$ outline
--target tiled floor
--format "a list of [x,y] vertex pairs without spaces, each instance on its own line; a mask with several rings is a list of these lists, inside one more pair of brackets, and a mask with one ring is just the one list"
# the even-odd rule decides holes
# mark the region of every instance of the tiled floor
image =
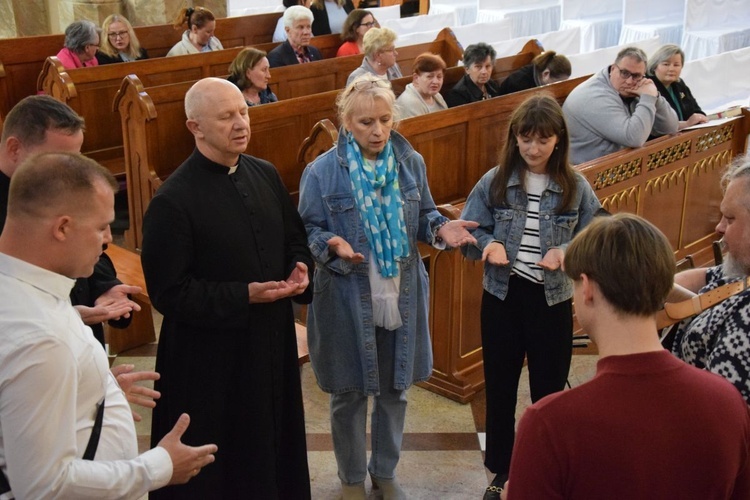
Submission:
[[[469,404],[463,405],[415,386],[408,393],[409,402],[402,455],[397,472],[400,481],[412,499],[451,499],[460,500],[479,499],[488,483],[488,474],[483,466],[482,448],[484,440],[484,391]],[[340,489],[329,430],[328,396],[317,387],[311,368],[309,364],[302,367],[302,382],[306,421],[309,464],[313,499],[327,500],[340,498]],[[157,345],[152,344],[124,353],[116,358],[116,363],[134,363],[138,369],[153,369]],[[569,381],[575,387],[592,377],[595,369],[596,355],[575,355]],[[137,426],[141,448],[145,450],[149,446],[150,412],[138,410],[144,418]],[[530,403],[526,373],[521,379],[517,417]],[[161,319],[156,317],[157,334]]]

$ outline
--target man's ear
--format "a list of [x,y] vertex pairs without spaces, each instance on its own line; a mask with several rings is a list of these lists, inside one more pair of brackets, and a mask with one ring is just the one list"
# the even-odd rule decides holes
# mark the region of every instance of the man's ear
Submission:
[[581,294],[584,300],[587,305],[591,305],[593,301],[595,292],[595,288],[597,287],[596,283],[589,278],[585,273],[582,273],[580,277],[581,283]]
[[22,153],[23,146],[20,140],[14,136],[11,136],[6,140],[5,147],[8,155],[13,162],[16,164]]
[[56,240],[62,242],[66,240],[70,235],[72,228],[72,217],[65,215],[57,217],[53,220],[51,225],[52,237]]
[[202,135],[202,132],[200,131],[200,127],[199,123],[195,120],[188,119],[186,122],[186,125],[188,129],[192,134],[196,136],[200,134]]

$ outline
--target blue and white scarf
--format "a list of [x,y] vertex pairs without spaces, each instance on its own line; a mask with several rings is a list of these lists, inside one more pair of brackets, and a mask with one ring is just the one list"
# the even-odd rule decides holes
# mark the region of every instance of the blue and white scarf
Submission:
[[[398,179],[398,170],[390,139],[379,154],[374,164],[364,161],[358,144],[349,131],[347,138],[347,157],[352,189],[370,248],[375,257],[381,275],[386,278],[398,276],[398,262],[409,255],[409,246]],[[377,196],[379,188],[381,197]]]

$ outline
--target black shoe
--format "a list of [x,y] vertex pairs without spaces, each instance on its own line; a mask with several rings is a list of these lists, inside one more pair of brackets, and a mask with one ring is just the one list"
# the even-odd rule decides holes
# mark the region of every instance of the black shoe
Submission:
[[508,478],[508,474],[497,474],[490,484],[486,489],[482,500],[499,500],[501,497],[501,492],[503,491],[503,487]]

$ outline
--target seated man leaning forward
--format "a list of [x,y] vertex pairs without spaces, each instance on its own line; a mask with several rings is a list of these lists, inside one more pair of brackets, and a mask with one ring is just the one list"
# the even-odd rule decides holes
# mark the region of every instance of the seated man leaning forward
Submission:
[[311,26],[313,15],[309,8],[300,5],[296,5],[286,9],[283,16],[284,26],[288,39],[269,52],[267,57],[271,68],[311,62],[321,60],[322,56],[319,49],[309,44],[313,36]]
[[596,219],[571,242],[565,255],[565,271],[573,281],[576,318],[598,347],[600,357],[594,379],[578,387],[550,395],[528,408],[519,424],[508,482],[501,497],[512,500],[587,499],[747,499],[750,491],[750,412],[738,391],[722,377],[695,368],[675,358],[661,346],[656,330],[656,316],[672,286],[675,264],[670,244],[654,225],[634,215],[625,213]]
[[628,47],[619,52],[614,64],[602,70],[574,89],[566,99],[563,108],[568,125],[571,144],[571,161],[575,164],[580,164],[623,149],[643,146],[649,137],[676,133],[678,129],[678,117],[669,104],[659,93],[652,80],[645,77],[647,62],[646,54],[640,48]]
[[[678,328],[672,348],[674,354],[688,363],[721,375],[736,386],[750,405],[750,304],[750,289],[746,289],[690,319],[685,320]],[[704,293],[731,282],[748,279],[750,275],[750,156],[736,160],[723,176],[725,190],[720,207],[722,217],[715,230],[720,234],[727,254],[722,265],[709,268],[693,269],[678,274],[675,278],[675,283],[693,292]]]
[[124,383],[119,387],[108,367],[107,356],[71,304],[69,294],[75,278],[91,275],[104,246],[111,241],[110,223],[114,217],[114,190],[118,184],[108,171],[83,155],[67,153],[47,153],[29,158],[16,171],[11,180],[6,224],[0,239],[0,495],[12,488],[9,498],[25,499],[58,498],[72,499],[139,498],[151,490],[170,484],[185,483],[214,459],[215,445],[191,447],[179,442],[189,423],[188,415],[182,413],[173,429],[151,450],[139,455],[136,431],[126,396],[137,391]]

